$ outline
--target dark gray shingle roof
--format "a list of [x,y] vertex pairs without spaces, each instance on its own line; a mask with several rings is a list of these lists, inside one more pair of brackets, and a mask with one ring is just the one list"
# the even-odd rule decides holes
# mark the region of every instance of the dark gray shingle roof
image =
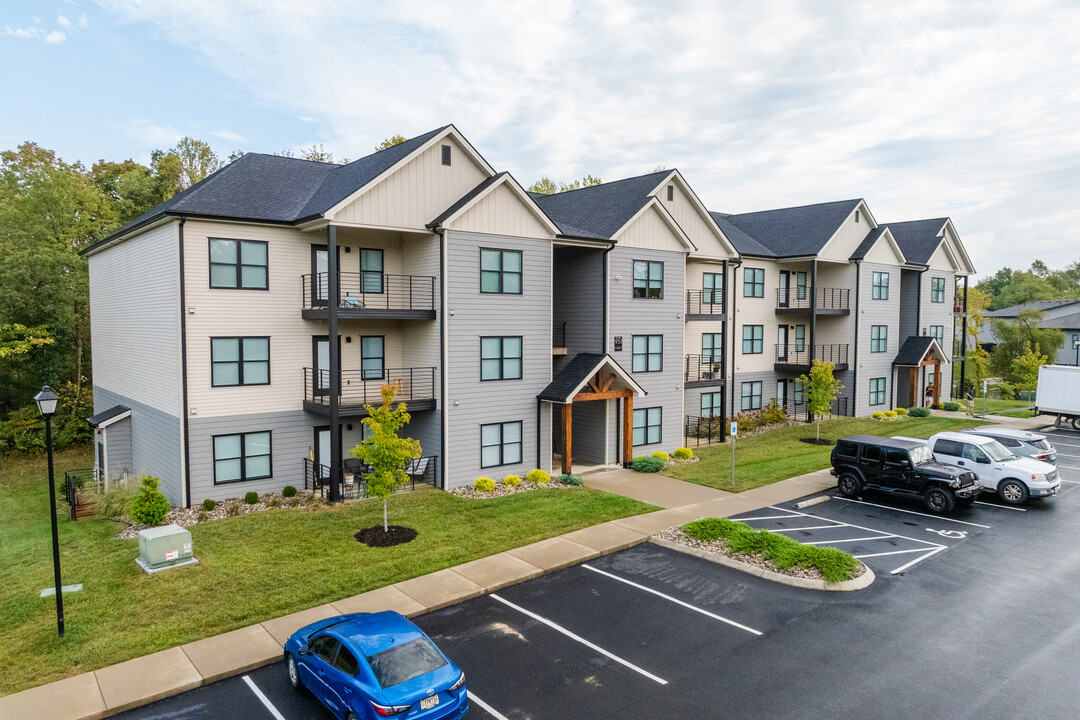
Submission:
[[871,230],[849,258],[851,260],[862,260],[870,250],[885,232],[888,226],[880,226]]
[[95,427],[124,413],[130,411],[130,408],[122,405],[116,405],[106,410],[96,414],[88,418],[88,422],[91,426]]
[[1039,326],[1043,328],[1058,328],[1066,330],[1075,330],[1080,329],[1080,312],[1059,317],[1045,320],[1039,323]]
[[1017,317],[1021,311],[1032,309],[1034,310],[1043,311],[1059,307],[1080,303],[1080,299],[1058,299],[1056,300],[1045,300],[1026,303],[983,313],[984,317]]
[[938,235],[949,218],[931,219],[881,224],[888,226],[901,250],[909,262],[926,265],[944,238]]
[[928,336],[909,336],[905,341],[898,352],[894,360],[893,365],[898,366],[917,366],[921,363],[932,344],[936,343],[935,338]]
[[485,179],[460,199],[448,208],[431,222],[427,227],[432,228],[437,227],[472,200],[477,196],[483,192],[503,176],[510,173],[503,171]]
[[603,353],[578,353],[541,392],[537,397],[542,400],[564,403],[572,399],[572,395],[577,388],[599,370],[602,365],[609,363],[627,378],[637,391],[646,393],[633,379],[610,355]]
[[593,239],[609,239],[650,201],[649,194],[672,170],[665,170],[650,174],[554,194],[529,193],[538,205],[559,228],[563,235]]
[[740,254],[758,257],[775,257],[775,253],[728,221],[728,215],[716,212],[709,212],[713,219],[721,229],[724,234]]
[[713,213],[714,219],[720,218],[738,229],[768,251],[768,256],[760,252],[744,251],[735,240],[729,237],[740,251],[750,255],[784,257],[817,255],[851,213],[860,205],[861,199],[850,200],[732,215]]

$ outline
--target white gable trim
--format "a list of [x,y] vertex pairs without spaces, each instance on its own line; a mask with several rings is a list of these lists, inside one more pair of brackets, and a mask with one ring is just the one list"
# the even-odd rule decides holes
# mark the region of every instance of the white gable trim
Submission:
[[736,258],[740,255],[738,251],[726,236],[702,202],[679,171],[675,169],[649,194],[655,197],[669,184],[676,181],[683,191],[690,199],[698,213],[715,235],[732,255]]
[[115,423],[131,417],[131,410],[129,409],[113,417],[99,423],[96,427],[98,429],[103,429]]
[[499,187],[505,184],[540,223],[554,236],[561,232],[558,228],[519,184],[509,173],[505,174],[471,199],[455,212],[440,223],[441,227],[447,227],[470,209],[482,199]]
[[595,366],[569,395],[569,404],[573,402],[573,398],[582,391],[589,381],[602,367],[607,366],[621,379],[628,384],[637,396],[643,396],[648,394],[643,387],[628,373],[609,355],[605,354],[604,358]]
[[[818,256],[824,254],[827,250],[830,244],[836,239],[837,235],[843,227],[852,217],[857,212],[862,212],[863,217],[868,218],[869,229],[872,230],[878,228],[878,223],[871,213],[865,201],[861,199],[859,203],[837,227],[829,239],[821,248],[818,252]],[[836,261],[840,263],[845,261]]]
[[646,212],[651,208],[655,208],[659,210],[661,217],[665,223],[688,250],[693,251],[698,250],[692,242],[675,220],[656,197],[652,196],[649,201],[616,232],[612,236],[612,240],[617,242],[620,235],[626,231],[637,220]]
[[909,263],[887,225],[882,234],[872,245],[866,252],[861,260],[864,260],[877,245],[883,240],[887,240],[891,248],[900,260],[898,264],[903,266]]
[[472,161],[482,168],[488,178],[496,174],[493,169],[476,150],[453,125],[449,125],[444,130],[404,157],[385,171],[335,205],[323,214],[323,218],[330,218],[393,174],[401,167],[433,146],[451,135],[465,150]]
[[959,274],[966,275],[971,275],[975,274],[974,266],[956,230],[951,218],[948,218],[940,231],[947,243],[953,247],[953,255],[960,261],[953,264],[958,266]]

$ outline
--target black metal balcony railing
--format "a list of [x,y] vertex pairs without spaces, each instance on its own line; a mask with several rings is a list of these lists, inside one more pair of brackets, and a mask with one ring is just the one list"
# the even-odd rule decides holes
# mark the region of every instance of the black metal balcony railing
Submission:
[[[811,309],[812,305],[819,311],[850,311],[850,289],[844,288],[824,288],[810,289],[797,287],[795,288],[777,288],[777,309],[781,310],[800,309]],[[812,298],[816,294],[816,304],[812,302]]]
[[965,310],[962,297],[954,297],[953,312],[955,314],[964,314]]
[[725,442],[727,435],[728,419],[719,415],[713,416],[686,416],[684,422],[684,446],[699,446]]
[[685,383],[710,382],[723,382],[725,375],[725,365],[722,353],[711,355],[685,355],[684,378]]
[[725,311],[723,294],[723,290],[687,290],[686,315],[723,315]]
[[[379,370],[348,370],[340,372],[341,384],[339,403],[343,406],[362,406],[367,404],[378,405],[381,401],[381,387],[389,383],[396,388],[395,402],[406,402],[420,400],[432,400],[435,396],[435,367],[418,368],[386,368]],[[305,398],[308,402],[319,405],[329,405],[330,382],[331,378],[329,370],[304,367],[305,383]]]
[[[770,402],[776,403],[783,408],[790,419],[804,421],[808,421],[810,417],[805,400],[797,402],[790,398],[783,402],[773,397]],[[842,396],[835,399],[832,405],[829,415],[831,417],[842,417],[850,415],[851,407],[850,398]]]
[[[340,272],[338,286],[339,309],[346,311],[376,310],[383,311],[435,311],[435,278],[430,276],[395,275],[367,272],[352,273]],[[318,309],[328,307],[329,284],[330,278],[329,273],[302,274],[303,309]]]
[[[811,361],[810,345],[799,346],[795,343],[776,344],[776,363],[799,366],[811,366]],[[814,346],[813,358],[825,362],[831,362],[838,366],[849,364],[849,344],[827,344]]]
[[[411,479],[398,492],[413,490],[419,485],[436,486],[438,456],[427,456],[413,462],[406,469]],[[315,491],[324,499],[328,498],[331,474],[329,465],[314,462],[309,458],[304,458],[304,490]],[[357,465],[342,469],[340,490],[342,499],[362,499],[368,496],[366,492],[366,481],[361,477],[368,469],[357,461]]]

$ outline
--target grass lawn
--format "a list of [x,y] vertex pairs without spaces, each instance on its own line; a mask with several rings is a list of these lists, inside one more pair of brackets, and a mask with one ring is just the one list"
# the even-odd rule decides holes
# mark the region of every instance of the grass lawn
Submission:
[[[829,467],[832,446],[818,446],[800,442],[800,438],[815,438],[814,424],[801,424],[772,431],[736,441],[735,486],[731,485],[731,446],[727,444],[695,449],[695,455],[701,459],[696,463],[670,466],[661,472],[667,476],[732,492],[739,492]],[[928,437],[938,432],[975,427],[987,423],[981,420],[964,420],[940,417],[906,418],[885,422],[864,418],[843,418],[821,421],[821,437],[832,441],[854,434],[889,436]]]
[[[985,412],[992,413],[1003,416],[1021,418],[1028,418],[1033,416],[1033,412],[1024,410],[1013,412],[1001,412],[1014,408],[1027,408],[1035,403],[1032,401],[1026,401],[989,398],[985,400],[986,405]],[[975,413],[984,413],[984,398],[977,398],[973,400]]]
[[[384,550],[365,546],[352,539],[356,531],[382,522],[382,503],[376,500],[310,510],[282,508],[191,527],[197,564],[147,577],[135,564],[138,540],[115,540],[118,524],[104,519],[62,520],[59,531],[64,584],[83,583],[84,590],[64,597],[66,638],[57,639],[54,599],[37,596],[53,582],[47,481],[43,458],[0,458],[0,542],[5,562],[0,568],[0,616],[3,620],[4,642],[0,644],[0,694],[6,694],[325,603],[608,520],[655,510],[653,506],[588,488],[539,490],[492,500],[468,500],[430,489],[391,497],[389,521],[419,530],[416,541]],[[61,479],[64,469],[91,465],[90,451],[60,453],[55,466]]]

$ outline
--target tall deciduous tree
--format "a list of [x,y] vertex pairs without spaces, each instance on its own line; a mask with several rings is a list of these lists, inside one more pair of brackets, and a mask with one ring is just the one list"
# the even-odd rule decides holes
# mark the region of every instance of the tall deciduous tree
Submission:
[[832,405],[844,387],[834,376],[835,365],[831,362],[825,362],[815,359],[809,375],[803,374],[797,379],[803,386],[807,400],[807,410],[815,416],[817,431],[817,440],[820,441],[820,422],[822,416],[831,413]]
[[402,143],[406,142],[406,138],[399,133],[381,141],[375,148],[376,152],[381,151]]
[[541,178],[536,181],[527,189],[528,191],[543,194],[553,194],[557,192],[564,192],[602,184],[602,180],[598,177],[595,177],[590,174],[580,179],[575,179],[568,183],[564,182],[556,183],[546,176]]
[[994,319],[991,325],[993,335],[998,341],[991,358],[991,370],[999,375],[1011,380],[1013,376],[1013,361],[1024,354],[1027,346],[1040,347],[1044,353],[1055,354],[1063,347],[1065,337],[1062,330],[1055,328],[1040,328],[1039,324],[1045,315],[1037,310],[1029,309],[1020,312],[1015,320]]
[[377,407],[366,405],[369,416],[363,419],[362,423],[371,430],[370,436],[352,450],[351,454],[367,465],[371,470],[362,476],[366,483],[366,492],[384,499],[384,531],[388,531],[387,511],[388,497],[410,480],[406,470],[410,462],[421,457],[421,445],[415,439],[399,437],[398,433],[411,419],[405,403],[392,404],[397,390],[393,384],[382,385],[381,394],[382,404]]
[[1033,347],[1028,343],[1023,353],[1012,360],[1012,370],[1010,380],[1019,390],[1035,390],[1038,382],[1039,367],[1048,363],[1048,356],[1041,353],[1038,343]]

